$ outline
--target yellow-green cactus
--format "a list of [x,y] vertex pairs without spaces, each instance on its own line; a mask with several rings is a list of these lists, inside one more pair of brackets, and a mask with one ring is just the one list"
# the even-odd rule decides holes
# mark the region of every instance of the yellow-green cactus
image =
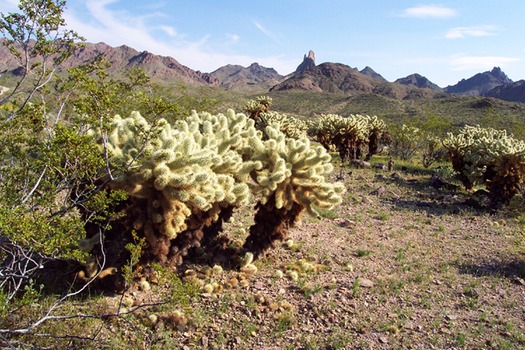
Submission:
[[497,206],[509,202],[514,195],[519,192],[525,181],[525,142],[516,139],[508,135],[505,130],[497,130],[490,128],[486,128],[466,126],[456,135],[449,133],[448,137],[443,140],[443,145],[448,150],[454,169],[465,186],[469,189],[478,184],[485,184],[490,192],[492,206]]
[[298,139],[286,138],[282,132],[271,126],[267,126],[265,130],[266,140],[258,140],[253,144],[251,158],[262,162],[263,168],[253,172],[253,191],[261,200],[256,206],[255,224],[250,227],[250,233],[243,247],[252,252],[257,256],[272,246],[275,241],[282,240],[286,237],[287,229],[298,221],[302,212],[306,209],[312,216],[319,216],[319,211],[330,209],[341,202],[341,195],[345,189],[341,183],[331,183],[327,176],[333,169],[330,156],[322,146],[312,147],[308,139]]
[[305,208],[312,215],[318,216],[320,210],[329,209],[341,202],[342,185],[330,182],[326,176],[332,171],[329,155],[322,146],[312,147],[306,138],[296,139],[288,138],[274,126],[268,126],[263,130],[257,130],[255,121],[230,109],[226,114],[193,113],[187,118],[171,125],[162,119],[151,125],[137,112],[133,112],[129,118],[114,117],[111,130],[105,143],[101,132],[94,132],[101,142],[101,147],[108,156],[114,178],[109,184],[109,188],[126,190],[132,199],[132,204],[141,208],[128,211],[137,214],[131,225],[133,230],[142,230],[155,255],[166,257],[174,252],[186,252],[189,245],[196,246],[203,237],[203,225],[211,225],[227,209],[231,216],[231,208],[248,204],[254,200],[261,202],[269,210],[280,210],[276,223],[285,221],[292,225]]
[[[173,127],[161,119],[154,127],[136,112],[124,119],[117,116],[113,119],[113,130],[107,141],[107,148],[110,154],[110,163],[124,170],[123,175],[118,177],[111,183],[111,187],[126,190],[131,196],[139,198],[155,198],[157,205],[148,205],[149,220],[160,227],[160,233],[172,239],[186,228],[185,222],[187,217],[196,211],[219,210],[221,205],[238,205],[247,204],[252,196],[246,181],[252,169],[261,168],[261,163],[244,161],[237,150],[245,147],[250,137],[258,137],[253,122],[243,115],[237,115],[231,111],[226,115],[214,116],[194,113],[186,120],[177,122]],[[174,211],[172,203],[179,203]]]
[[347,117],[343,117],[335,114],[328,114],[314,119],[310,122],[308,134],[323,145],[326,149],[339,151],[340,157],[343,162],[348,159],[358,159],[361,155],[361,148],[367,145],[369,146],[369,154],[373,154],[377,149],[379,138],[386,128],[386,124],[381,120],[376,117],[357,115],[351,115]]
[[298,139],[301,138],[305,138],[307,135],[308,126],[307,122],[297,118],[283,114],[275,112],[269,112],[265,113],[261,113],[260,117],[264,120],[266,125],[271,125],[278,129],[286,135],[286,137]]
[[285,138],[284,134],[272,126],[268,126],[265,131],[269,138],[265,141],[260,140],[254,145],[257,152],[252,155],[252,159],[260,161],[263,165],[262,169],[255,172],[257,185],[254,190],[261,196],[261,201],[264,205],[273,195],[276,208],[290,210],[294,202],[299,204],[307,210],[312,216],[318,216],[319,209],[330,209],[335,205],[339,204],[341,200],[340,194],[345,190],[341,183],[333,183],[327,180],[327,176],[333,169],[331,162],[331,157],[322,146],[312,147],[308,139],[299,139]]
[[259,121],[260,115],[262,113],[267,113],[272,104],[272,98],[265,96],[259,96],[256,100],[252,100],[248,101],[244,109],[244,111],[248,114],[251,119],[255,121]]

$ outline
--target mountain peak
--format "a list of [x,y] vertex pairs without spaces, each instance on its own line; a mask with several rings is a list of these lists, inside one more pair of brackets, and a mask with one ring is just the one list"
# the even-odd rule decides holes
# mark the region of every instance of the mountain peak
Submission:
[[315,61],[315,54],[311,49],[306,56],[306,54],[305,53],[303,60],[303,61],[297,68],[295,72],[296,73],[300,73],[312,68],[316,66]]
[[491,74],[499,79],[504,80],[509,80],[510,83],[510,79],[507,76],[501,69],[500,67],[494,67],[490,73]]
[[419,88],[426,88],[431,89],[435,91],[443,91],[440,87],[433,83],[425,77],[417,73],[415,73],[403,78],[397,79],[395,82],[403,85],[412,86]]
[[210,74],[213,78],[217,79],[222,87],[228,90],[236,90],[240,89],[245,90],[249,86],[253,86],[259,84],[267,84],[268,87],[274,85],[282,78],[274,68],[267,68],[262,66],[255,61],[246,68],[239,65],[228,65],[221,67]]
[[449,86],[444,90],[449,93],[472,96],[485,95],[489,91],[498,86],[511,84],[512,80],[508,78],[506,74],[498,67],[494,67],[492,70],[477,74],[467,79],[463,79],[453,86]]
[[378,73],[374,71],[371,67],[367,66],[365,68],[360,71],[360,73],[368,76],[379,81],[383,82],[387,82],[387,80]]

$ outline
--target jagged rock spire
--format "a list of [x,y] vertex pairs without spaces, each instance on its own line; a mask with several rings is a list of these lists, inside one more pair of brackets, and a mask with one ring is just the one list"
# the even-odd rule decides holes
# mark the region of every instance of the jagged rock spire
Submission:
[[311,49],[306,56],[306,54],[305,53],[303,60],[303,61],[297,68],[295,72],[297,73],[304,72],[304,71],[312,68],[315,67],[315,54]]

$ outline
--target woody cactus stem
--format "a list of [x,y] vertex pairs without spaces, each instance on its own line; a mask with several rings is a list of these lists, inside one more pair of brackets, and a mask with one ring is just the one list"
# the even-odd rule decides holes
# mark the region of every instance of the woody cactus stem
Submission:
[[218,219],[214,219],[215,211],[202,212],[193,214],[187,221],[188,229],[179,234],[171,243],[170,257],[169,258],[170,265],[177,266],[182,265],[183,261],[186,256],[192,256],[196,249],[201,248],[212,255],[217,236],[222,232],[223,227],[223,223],[231,217],[233,213],[233,206],[228,206],[220,211]]
[[293,226],[299,221],[301,213],[304,211],[304,207],[295,202],[290,210],[283,208],[276,209],[275,201],[272,197],[266,204],[258,203],[256,206],[256,212],[254,220],[254,224],[250,227],[250,231],[243,247],[244,249],[253,253],[255,258],[259,257],[263,253],[274,246],[274,242],[283,240],[287,237],[288,229]]
[[525,163],[521,157],[516,155],[506,155],[499,160],[499,171],[494,175],[490,181],[488,181],[486,186],[489,191],[491,199],[490,204],[491,208],[499,208],[504,205],[509,204],[514,195],[519,193],[525,182]]
[[223,233],[223,227],[224,223],[228,221],[233,216],[234,206],[229,206],[222,209],[217,220],[213,222],[210,226],[204,228],[204,236],[201,245],[204,249],[208,249],[213,250],[215,245],[218,243],[217,238],[222,231]]

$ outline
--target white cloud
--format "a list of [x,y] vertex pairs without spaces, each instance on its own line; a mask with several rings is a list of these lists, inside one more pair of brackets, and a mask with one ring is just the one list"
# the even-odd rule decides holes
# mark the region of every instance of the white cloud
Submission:
[[445,34],[445,38],[450,39],[459,39],[467,37],[478,37],[493,36],[497,34],[498,30],[497,26],[489,25],[479,25],[481,26],[459,27],[452,28]]
[[492,56],[475,56],[457,55],[451,57],[450,64],[452,66],[452,70],[457,71],[487,70],[497,66],[499,67],[503,67],[511,63],[520,61],[520,59],[514,57]]
[[229,37],[229,42],[232,43],[238,43],[240,40],[240,36],[236,34],[227,34],[228,39]]
[[170,37],[174,38],[178,36],[177,30],[175,28],[170,26],[160,25],[158,28]]
[[438,5],[420,5],[422,6],[410,7],[405,9],[402,14],[404,17],[425,18],[431,18],[446,19],[454,17],[458,14],[455,9]]
[[257,21],[253,21],[254,25],[265,35],[271,39],[278,44],[282,44],[282,39],[280,36],[269,30]]

